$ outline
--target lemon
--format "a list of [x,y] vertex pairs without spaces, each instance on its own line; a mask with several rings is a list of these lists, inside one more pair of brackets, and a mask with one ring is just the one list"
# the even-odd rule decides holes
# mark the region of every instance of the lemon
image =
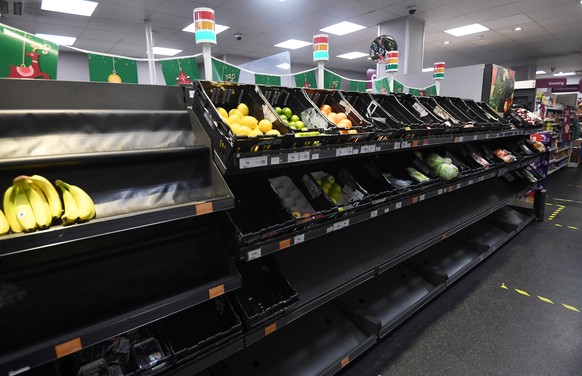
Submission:
[[240,124],[247,127],[252,130],[256,128],[257,128],[258,122],[259,121],[255,118],[251,116],[243,116],[240,120]]
[[266,133],[271,130],[273,129],[272,124],[269,120],[265,119],[262,119],[258,124],[259,129],[264,133]]
[[227,112],[224,108],[220,107],[217,107],[217,110],[219,114],[223,119],[227,119],[229,116]]
[[248,116],[249,114],[249,110],[248,106],[244,103],[240,103],[237,107],[237,111],[238,109],[243,115],[244,116]]
[[251,131],[250,129],[244,126],[238,126],[232,131],[238,136],[248,136]]
[[229,116],[236,115],[240,118],[243,118],[243,113],[237,109],[231,109],[228,114]]
[[272,136],[279,136],[281,135],[279,131],[274,129],[272,129],[270,130],[266,132],[265,131],[265,135]]
[[263,134],[259,128],[257,127],[249,132],[248,136],[253,138],[258,136],[262,136]]
[[232,125],[230,124],[236,123],[240,124],[240,122],[241,118],[236,115],[231,115],[225,121],[227,124]]

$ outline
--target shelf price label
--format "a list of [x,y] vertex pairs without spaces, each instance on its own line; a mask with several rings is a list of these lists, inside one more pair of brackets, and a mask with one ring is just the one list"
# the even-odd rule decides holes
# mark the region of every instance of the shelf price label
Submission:
[[503,168],[499,170],[497,176],[499,177],[504,175],[507,171],[507,169],[505,168]]
[[402,202],[399,202],[395,204],[395,209],[400,209],[402,206]]
[[76,338],[68,341],[55,346],[55,353],[57,358],[61,358],[76,352],[82,350],[82,343],[80,337]]
[[421,201],[425,200],[425,194],[421,194],[419,197],[419,201]]
[[300,234],[295,236],[294,236],[293,240],[293,244],[299,244],[305,241],[305,234]]
[[468,185],[473,185],[474,184],[474,180],[469,180],[468,183]]
[[378,216],[378,210],[373,210],[372,212],[371,210],[370,217],[370,218],[374,218]]
[[361,154],[370,153],[372,153],[376,151],[376,145],[374,144],[370,145],[362,145],[361,148]]
[[259,248],[248,252],[247,255],[247,260],[250,261],[261,257],[262,255],[261,248]]
[[311,159],[314,160],[318,160],[319,158],[319,153],[315,153],[311,155]]
[[277,324],[275,323],[272,324],[264,328],[264,336],[267,336],[272,333],[276,331],[277,329]]
[[298,162],[299,160],[299,153],[295,152],[296,153],[289,153],[288,155],[287,162],[290,163]]
[[394,142],[393,145],[393,149],[396,150],[401,148],[401,142],[397,141],[398,142]]
[[461,183],[459,183],[456,185],[456,189],[460,189],[461,187]]
[[291,246],[291,239],[289,238],[287,239],[281,240],[279,243],[279,250],[282,250]]
[[310,160],[310,151],[299,152],[299,161],[306,161]]
[[225,288],[224,284],[222,284],[220,285],[209,289],[209,298],[212,299],[222,295],[225,293]]
[[342,368],[346,366],[348,363],[349,365],[350,360],[349,356],[347,356],[341,360],[341,366]]
[[457,136],[459,137],[455,137],[454,142],[462,142],[464,141],[464,137],[462,136]]
[[268,162],[268,160],[267,156],[257,156],[259,157],[255,157],[241,158],[239,162],[239,168],[242,169],[246,169],[262,167],[267,166]]
[[402,149],[406,148],[410,148],[412,145],[413,144],[409,141],[402,141],[401,143],[401,147]]
[[195,205],[196,216],[197,215],[201,215],[211,213],[213,212],[213,203],[211,202],[207,202],[203,203],[200,203]]
[[480,137],[477,135],[473,135],[473,138],[471,139],[476,140]]
[[339,230],[345,228],[349,226],[350,222],[350,220],[348,219],[342,221],[334,223],[333,226],[333,231]]
[[271,158],[270,164],[272,165],[276,165],[280,164],[280,157],[276,156],[276,157],[274,156],[272,157]]
[[336,149],[336,157],[352,155],[353,153],[353,147],[351,146],[347,146],[349,147],[341,147]]

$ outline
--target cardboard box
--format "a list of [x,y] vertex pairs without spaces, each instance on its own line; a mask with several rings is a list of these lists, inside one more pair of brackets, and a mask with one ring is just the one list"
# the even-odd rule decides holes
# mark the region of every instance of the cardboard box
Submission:
[[579,146],[573,148],[570,157],[570,163],[580,163],[581,159],[581,150],[582,150]]

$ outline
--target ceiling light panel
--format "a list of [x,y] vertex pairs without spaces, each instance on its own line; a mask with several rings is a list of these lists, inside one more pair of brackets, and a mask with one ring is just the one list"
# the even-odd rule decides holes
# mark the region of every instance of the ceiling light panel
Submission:
[[338,58],[348,59],[350,60],[368,56],[370,55],[368,53],[364,53],[355,51],[354,52],[344,53],[346,54],[337,55]]
[[553,74],[553,75],[558,77],[563,76],[572,76],[576,74],[575,72],[561,72],[557,73]]
[[159,47],[154,47],[153,50],[154,54],[157,55],[169,56],[173,56],[183,51],[183,50],[169,48]]
[[43,39],[65,46],[70,46],[74,44],[77,38],[73,37],[63,36],[47,34],[37,33],[36,36]]
[[320,29],[320,31],[340,36],[355,32],[361,30],[365,29],[366,27],[361,25],[345,21],[339,23]]
[[91,16],[98,4],[97,2],[82,0],[70,0],[66,1],[60,0],[42,0],[41,7],[42,10],[58,12],[71,14],[85,16]]
[[277,47],[289,49],[293,49],[292,50],[308,46],[312,44],[313,43],[309,42],[293,39],[289,39],[289,40],[276,44],[273,46]]
[[447,33],[457,37],[468,35],[480,32],[488,31],[489,29],[486,27],[480,24],[470,24],[472,25],[468,25],[460,27],[447,30],[443,31]]
[[[217,24],[215,24],[215,32],[217,35],[231,27],[223,25]],[[195,33],[195,23],[193,23],[184,28],[182,30],[186,32]]]
[[547,72],[543,70],[539,70],[534,73],[538,74],[546,74]]

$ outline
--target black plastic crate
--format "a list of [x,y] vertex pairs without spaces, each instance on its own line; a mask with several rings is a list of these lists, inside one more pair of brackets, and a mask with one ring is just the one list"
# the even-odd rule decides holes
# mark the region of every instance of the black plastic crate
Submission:
[[494,125],[495,129],[499,130],[504,129],[511,129],[509,122],[498,115],[488,106],[482,106],[486,104],[484,102],[478,103],[476,101],[469,99],[463,99],[463,100],[467,106],[481,117],[485,119]]
[[[398,191],[402,195],[414,194],[429,188],[442,184],[442,180],[428,170],[428,166],[423,166],[421,161],[412,153],[403,154],[403,153],[398,155],[388,154],[377,156],[371,159],[372,163],[380,170],[387,179]],[[429,181],[421,183],[411,177],[406,168],[414,166],[413,161],[421,165],[420,172],[429,178]],[[405,187],[397,183],[395,179],[411,183]]]
[[355,132],[361,136],[358,141],[367,141],[374,138],[374,130],[373,125],[360,114],[346,101],[340,95],[339,91],[322,89],[303,88],[305,95],[322,111],[322,106],[327,105],[331,106],[331,111],[337,113],[342,112],[346,114],[348,119],[352,123],[352,127],[348,130],[344,130],[340,129],[340,133],[345,134],[350,131]]
[[[327,119],[324,115],[304,93],[301,88],[289,88],[274,86],[269,86],[257,85],[257,92],[263,99],[273,107],[289,108],[302,119],[309,132],[317,131],[321,135],[313,136],[302,136],[308,132],[290,131],[295,132],[295,136],[292,146],[296,147],[309,146],[317,146],[323,144],[331,144],[348,141],[352,139],[356,141],[358,137],[353,135],[339,135],[339,129],[335,125]],[[279,121],[281,121],[280,117],[276,115]]]
[[535,128],[543,126],[543,122],[533,113],[529,109],[524,106],[513,104],[504,114],[504,119],[508,120],[512,124],[517,127],[522,128]]
[[392,185],[390,183],[376,165],[369,160],[365,159],[344,164],[344,168],[348,170],[354,178],[368,193],[373,205],[384,201],[398,194],[397,189]]
[[164,334],[169,348],[178,363],[197,357],[214,348],[231,340],[243,332],[242,323],[226,296],[221,296],[205,302],[167,317],[157,322]]
[[294,305],[299,301],[298,294],[289,283],[272,257],[267,256],[254,261],[240,264],[238,269],[242,277],[242,287],[229,294],[229,297],[247,329],[253,328],[278,315]]
[[[206,81],[194,81],[195,90],[192,105],[192,110],[209,136],[216,151],[227,166],[230,164],[233,154],[239,152],[255,152],[283,148],[292,145],[294,138],[293,134],[289,132],[286,126],[277,117],[274,111],[257,92],[254,85],[223,83],[217,83]],[[236,108],[241,101],[248,105],[250,115],[260,120],[264,118],[268,119],[273,123],[273,128],[280,132],[281,136],[259,136],[255,137],[241,136],[236,136],[217,111],[216,107],[222,107],[226,109]]]
[[443,120],[438,117],[434,114],[418,100],[418,97],[409,94],[399,93],[395,95],[397,99],[407,110],[424,123],[424,124],[429,130],[429,134],[434,135],[445,133],[446,127]]
[[446,127],[445,129],[445,133],[459,133],[463,132],[464,127],[465,123],[459,119],[449,112],[438,103],[435,99],[435,97],[425,97],[421,96],[416,98],[420,104],[421,104],[435,116],[436,118],[441,120]]
[[231,177],[227,180],[235,198],[235,208],[227,211],[226,215],[232,225],[236,241],[238,246],[249,246],[266,239],[291,232],[295,229],[296,221],[289,211],[285,208],[262,175],[240,175]]
[[423,158],[428,166],[430,164],[426,160],[431,153],[434,153],[443,158],[449,158],[453,164],[458,168],[459,174],[454,178],[445,181],[453,181],[483,173],[484,167],[471,158],[461,145],[452,145],[445,148],[438,148],[432,149],[423,153]]
[[394,118],[398,120],[400,123],[405,124],[405,131],[404,136],[409,137],[415,137],[424,136],[430,134],[430,130],[426,126],[423,121],[418,118],[399,102],[395,95],[391,94],[370,94],[375,101],[388,113]]
[[375,138],[380,141],[383,141],[394,138],[399,138],[404,132],[408,124],[400,122],[379,105],[368,93],[345,91],[341,91],[340,95],[345,101],[351,105],[354,109],[374,126],[376,134]]
[[459,121],[464,132],[482,131],[485,128],[477,122],[477,121],[460,109],[454,104],[450,98],[446,97],[433,97],[433,98],[437,104]]

